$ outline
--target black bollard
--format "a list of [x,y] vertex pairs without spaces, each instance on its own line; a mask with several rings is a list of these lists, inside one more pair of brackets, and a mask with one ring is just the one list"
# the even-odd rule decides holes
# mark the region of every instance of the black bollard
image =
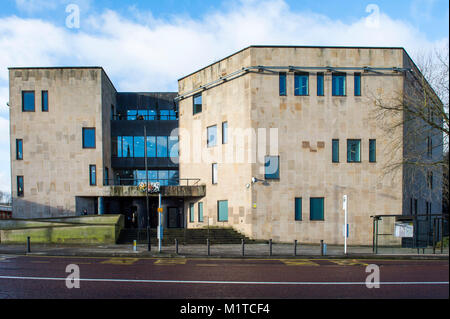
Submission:
[[294,256],[298,255],[297,254],[297,240],[294,240]]
[[175,239],[175,251],[178,256],[178,241],[179,240]]
[[241,242],[242,248],[242,256],[245,256],[245,242],[243,238]]
[[324,254],[324,249],[323,240],[320,241],[320,246],[321,256],[325,255]]
[[210,241],[208,237],[207,242],[207,255],[210,256]]
[[272,239],[269,239],[269,256],[272,256]]
[[31,251],[31,242],[30,237],[27,237],[27,252],[30,253]]

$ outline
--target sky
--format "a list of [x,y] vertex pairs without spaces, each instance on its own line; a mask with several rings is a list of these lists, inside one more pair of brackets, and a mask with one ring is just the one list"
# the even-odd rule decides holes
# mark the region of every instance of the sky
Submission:
[[449,5],[447,0],[374,0],[370,1],[302,0],[183,0],[147,0],[143,1],[105,0],[2,0],[0,10],[0,191],[10,192],[10,163],[8,91],[8,67],[69,66],[103,66],[118,91],[176,91],[179,78],[250,45],[312,45],[335,46],[387,46],[404,47],[413,59],[448,44],[449,34]]

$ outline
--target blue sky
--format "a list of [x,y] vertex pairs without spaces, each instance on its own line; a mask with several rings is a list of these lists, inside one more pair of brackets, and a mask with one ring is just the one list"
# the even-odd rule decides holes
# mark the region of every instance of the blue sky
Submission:
[[[252,44],[390,46],[403,46],[413,58],[448,44],[449,14],[448,0],[382,0],[374,1],[288,0],[244,0],[212,1],[190,0],[181,1],[171,0],[122,1],[104,0],[3,0],[0,9],[0,191],[10,191],[9,145],[8,85],[7,67],[18,66],[102,65],[119,91],[176,91],[178,78],[247,46]],[[77,4],[80,9],[80,28],[67,28],[66,21],[68,14],[65,10],[68,4]]]

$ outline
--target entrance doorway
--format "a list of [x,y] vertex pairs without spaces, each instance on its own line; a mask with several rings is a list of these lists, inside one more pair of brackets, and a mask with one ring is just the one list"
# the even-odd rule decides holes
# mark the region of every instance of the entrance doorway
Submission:
[[177,207],[168,207],[168,228],[181,228],[183,227],[182,218],[183,215],[181,209]]

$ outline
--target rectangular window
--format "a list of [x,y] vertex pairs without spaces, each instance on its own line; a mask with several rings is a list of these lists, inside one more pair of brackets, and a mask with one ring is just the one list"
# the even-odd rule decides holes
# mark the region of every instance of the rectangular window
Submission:
[[134,152],[133,147],[134,147],[133,140],[133,136],[123,136],[122,139],[122,157],[127,157],[129,158],[134,156]]
[[19,197],[23,197],[24,195],[24,177],[22,176],[17,176],[17,196]]
[[107,167],[105,167],[104,170],[104,186],[108,186],[109,184],[109,171]]
[[317,73],[317,96],[324,96],[324,73]]
[[286,87],[287,89],[286,80],[286,74],[285,72],[281,72],[280,74],[279,72],[279,95],[282,96],[286,96],[287,94],[287,92]]
[[199,202],[201,203],[198,203],[198,220],[199,222],[203,222],[204,221],[203,214],[203,202]]
[[169,136],[168,139],[168,145],[169,157],[174,158],[178,158],[179,156],[179,137],[177,136]]
[[333,139],[332,142],[332,162],[335,163],[339,163],[339,140],[337,139]]
[[226,200],[224,201],[218,201],[218,221],[220,222],[224,222],[228,221],[228,201]]
[[133,145],[134,153],[134,157],[138,157],[142,158],[145,157],[145,143],[144,136],[135,136],[134,138]]
[[168,157],[168,137],[166,136],[158,136],[157,139],[157,157]]
[[369,162],[374,163],[376,162],[376,140],[374,139],[370,139],[369,142]]
[[95,128],[83,128],[82,131],[82,140],[83,148],[96,148],[96,137]]
[[357,96],[361,96],[361,73],[355,73],[354,76],[354,95]]
[[278,179],[280,178],[279,165],[279,156],[265,156],[265,179]]
[[207,147],[212,147],[216,146],[217,142],[217,127],[215,124],[214,126],[208,127],[207,130]]
[[227,144],[228,142],[228,122],[223,122],[222,125],[222,144]]
[[218,165],[217,163],[213,163],[212,166],[212,184],[217,184],[218,182]]
[[169,182],[169,186],[174,186],[179,185],[179,175],[178,171],[174,170],[170,170],[169,172],[168,170]]
[[190,222],[193,223],[194,221],[194,204],[192,203],[191,202],[189,212]]
[[309,74],[307,73],[295,73],[294,80],[294,84],[295,84],[294,88],[294,92],[295,96],[307,96],[309,93]]
[[168,186],[169,182],[169,174],[167,170],[162,170],[158,171],[158,178],[161,186]]
[[345,96],[346,94],[346,74],[344,73],[333,73],[332,78],[332,95],[335,96]]
[[176,112],[173,110],[161,110],[160,113],[160,120],[164,121],[167,120],[176,120]]
[[295,220],[297,221],[301,221],[302,219],[302,198],[295,198]]
[[361,148],[361,140],[354,139],[351,139],[347,140],[347,162],[361,162],[360,152]]
[[96,165],[90,165],[89,168],[89,176],[90,186],[96,186],[97,182],[96,181]]
[[323,221],[324,219],[324,198],[310,198],[310,220],[319,220]]
[[34,112],[35,110],[35,92],[33,91],[23,91],[22,94],[22,111],[25,112]]
[[42,91],[41,94],[41,100],[42,112],[48,112],[49,108],[48,107],[48,91]]
[[202,95],[201,93],[199,94],[194,95],[193,100],[193,115],[197,114],[198,113],[202,112]]
[[156,137],[154,136],[147,136],[147,156],[150,157],[156,157],[156,152],[157,148],[156,141]]
[[16,139],[16,159],[19,160],[23,160],[23,140],[21,139]]

